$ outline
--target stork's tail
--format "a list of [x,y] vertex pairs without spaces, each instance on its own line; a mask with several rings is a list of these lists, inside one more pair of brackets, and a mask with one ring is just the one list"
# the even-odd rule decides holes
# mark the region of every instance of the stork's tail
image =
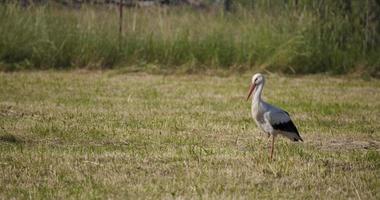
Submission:
[[294,137],[293,140],[293,141],[298,142],[299,141],[303,142],[303,140],[298,134],[298,137]]

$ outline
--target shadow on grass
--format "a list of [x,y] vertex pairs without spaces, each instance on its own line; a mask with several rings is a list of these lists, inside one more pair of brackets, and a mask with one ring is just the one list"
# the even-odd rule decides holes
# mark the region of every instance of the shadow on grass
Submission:
[[21,144],[25,142],[20,138],[11,134],[3,134],[5,135],[0,135],[0,142],[3,142],[17,144]]

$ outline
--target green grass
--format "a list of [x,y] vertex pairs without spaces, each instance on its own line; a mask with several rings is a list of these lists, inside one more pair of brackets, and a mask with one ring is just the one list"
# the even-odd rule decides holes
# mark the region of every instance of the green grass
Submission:
[[316,8],[295,9],[291,7],[257,8],[253,10],[238,7],[234,13],[224,13],[219,10],[199,11],[183,8],[156,7],[152,8],[125,9],[123,39],[119,44],[118,13],[116,7],[107,8],[86,6],[79,10],[52,6],[39,6],[23,9],[13,5],[0,5],[0,70],[63,68],[118,68],[125,67],[135,71],[174,71],[197,72],[210,69],[230,69],[234,71],[254,70],[301,74],[325,72],[335,74],[356,73],[379,77],[380,61],[378,54],[379,50],[379,34],[376,22],[364,25],[364,3],[357,3],[353,13],[348,16],[340,11],[337,6],[325,7],[325,18],[321,18],[321,11],[316,13]]
[[283,138],[278,139],[275,151],[275,161],[269,162],[268,138],[258,130],[250,116],[250,103],[244,100],[250,79],[249,75],[221,77],[203,75],[177,76],[172,75],[122,74],[118,71],[96,72],[79,71],[69,72],[47,72],[34,72],[0,73],[0,199],[89,199],[126,199],[156,199],[160,198],[209,199],[271,198],[296,199],[380,199],[380,173],[380,126],[378,122],[380,115],[380,81],[319,76],[291,77],[267,75],[267,83],[264,92],[265,99],[289,111],[301,133],[305,143],[293,143]]

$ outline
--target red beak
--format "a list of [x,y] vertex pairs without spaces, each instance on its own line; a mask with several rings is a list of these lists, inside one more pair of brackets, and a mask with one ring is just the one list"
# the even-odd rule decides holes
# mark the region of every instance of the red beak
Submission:
[[252,94],[256,86],[253,82],[250,86],[249,93],[246,100],[248,100]]

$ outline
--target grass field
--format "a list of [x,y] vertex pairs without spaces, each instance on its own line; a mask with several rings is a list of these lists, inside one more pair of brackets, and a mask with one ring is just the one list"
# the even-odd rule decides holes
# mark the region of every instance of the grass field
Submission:
[[0,199],[88,199],[159,199],[246,199],[258,198],[287,199],[380,199],[380,80],[370,80],[317,76],[291,77],[268,75],[264,95],[265,99],[289,111],[301,133],[305,143],[292,143],[282,138],[277,141],[274,162],[269,162],[268,138],[258,130],[250,116],[250,102],[244,101],[251,74],[239,76],[173,75],[123,74],[118,71],[96,72],[81,71],[61,72],[35,72],[0,73]]

